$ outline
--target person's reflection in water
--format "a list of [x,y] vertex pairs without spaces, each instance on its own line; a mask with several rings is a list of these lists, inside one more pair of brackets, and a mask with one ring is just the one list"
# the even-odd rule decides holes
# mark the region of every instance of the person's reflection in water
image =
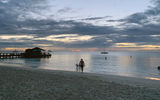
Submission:
[[83,71],[85,64],[82,58],[79,63],[79,67],[81,68],[81,72],[83,72]]

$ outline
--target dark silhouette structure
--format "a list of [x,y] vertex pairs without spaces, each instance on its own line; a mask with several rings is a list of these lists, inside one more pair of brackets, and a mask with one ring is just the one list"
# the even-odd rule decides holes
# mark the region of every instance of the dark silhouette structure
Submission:
[[160,66],[158,66],[157,69],[160,70]]
[[19,53],[15,52],[11,53],[0,53],[0,58],[47,58],[51,57],[51,54],[47,52],[43,49],[36,47],[31,49],[26,49],[24,53]]
[[79,66],[80,65],[76,64],[76,69],[77,73],[79,70]]
[[80,66],[82,73],[85,65],[85,64],[82,58],[79,63],[79,68]]
[[108,54],[108,52],[104,51],[102,52],[100,53],[102,54]]
[[26,49],[24,53],[23,52],[22,57],[27,58],[40,58],[51,57],[51,54],[46,52],[45,50],[37,47],[30,49]]

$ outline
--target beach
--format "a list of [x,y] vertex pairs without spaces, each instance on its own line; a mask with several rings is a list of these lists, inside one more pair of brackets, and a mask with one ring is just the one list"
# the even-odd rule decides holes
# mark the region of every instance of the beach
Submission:
[[143,78],[128,77],[120,76],[108,75],[89,73],[72,72],[68,71],[48,70],[41,69],[27,68],[18,67],[6,66],[0,66],[0,100],[159,100],[160,96],[160,81],[158,80],[142,79]]

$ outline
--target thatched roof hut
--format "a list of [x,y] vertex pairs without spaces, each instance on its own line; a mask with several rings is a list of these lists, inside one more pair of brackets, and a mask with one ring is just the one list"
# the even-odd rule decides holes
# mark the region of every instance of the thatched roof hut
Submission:
[[45,50],[38,47],[37,47],[30,49],[26,49],[23,56],[26,58],[37,58],[48,57],[52,55],[50,54],[45,52]]

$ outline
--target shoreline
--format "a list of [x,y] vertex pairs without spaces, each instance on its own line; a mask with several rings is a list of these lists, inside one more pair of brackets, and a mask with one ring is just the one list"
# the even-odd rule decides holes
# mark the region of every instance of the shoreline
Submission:
[[160,80],[152,78],[153,77],[148,77],[144,78],[140,77],[139,78],[135,77],[125,76],[114,75],[108,74],[104,74],[92,73],[86,72],[80,73],[82,72],[71,71],[57,70],[41,69],[34,68],[22,67],[20,65],[18,66],[14,65],[16,66],[3,65],[0,65],[0,67],[4,67],[6,68],[20,70],[33,71],[34,73],[34,71],[38,72],[57,74],[75,75],[79,76],[90,77],[95,78],[95,77],[99,79],[108,81],[117,83],[126,85],[137,86],[141,86],[155,88],[160,88],[159,83],[160,85]]
[[[160,82],[159,80],[141,79],[143,78],[127,77],[123,76],[109,75],[90,73],[85,73],[66,71],[53,70],[41,69],[28,68],[7,66],[0,66],[0,91],[0,99],[12,98],[16,99],[15,95],[17,96],[17,100],[29,98],[33,100],[44,100],[45,98],[48,100],[52,100],[54,96],[58,99],[64,100],[68,99],[73,100],[77,97],[80,98],[76,100],[80,100],[84,99],[91,100],[96,100],[100,97],[100,100],[112,99],[133,100],[143,99],[147,100],[152,99],[158,99],[160,96],[160,85],[159,87]],[[28,95],[30,97],[25,97]]]

